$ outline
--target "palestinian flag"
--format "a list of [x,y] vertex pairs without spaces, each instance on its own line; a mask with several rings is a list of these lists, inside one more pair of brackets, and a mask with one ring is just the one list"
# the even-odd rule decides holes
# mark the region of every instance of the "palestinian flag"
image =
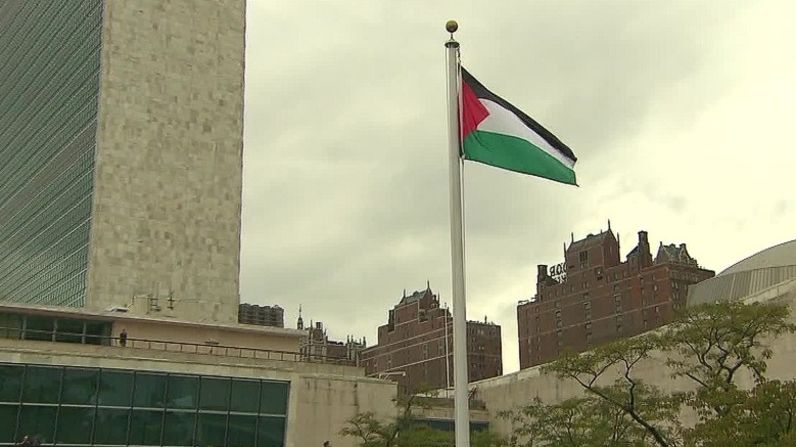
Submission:
[[574,165],[577,159],[571,150],[548,130],[511,104],[487,89],[462,67],[462,77],[460,103],[461,137],[464,158],[492,166],[548,179],[568,184],[576,184]]

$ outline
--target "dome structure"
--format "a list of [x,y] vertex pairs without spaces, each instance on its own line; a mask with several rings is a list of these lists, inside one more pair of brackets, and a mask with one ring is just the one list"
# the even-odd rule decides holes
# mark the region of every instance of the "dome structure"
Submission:
[[723,275],[764,268],[779,267],[792,265],[796,265],[796,239],[795,239],[765,249],[734,264],[723,271],[719,275]]
[[771,290],[769,299],[774,298],[778,291],[778,286],[787,284],[796,285],[796,239],[767,248],[732,265],[713,278],[706,280],[694,285],[689,288],[687,302],[689,306],[720,301],[732,301],[747,300]]

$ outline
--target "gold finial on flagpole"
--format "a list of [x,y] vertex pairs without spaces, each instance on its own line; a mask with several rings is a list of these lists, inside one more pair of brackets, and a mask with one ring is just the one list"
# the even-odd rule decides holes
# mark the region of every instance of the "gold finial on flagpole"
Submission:
[[447,21],[445,26],[447,31],[451,34],[455,33],[458,29],[458,23],[454,20],[450,20],[448,21]]
[[459,47],[459,43],[454,39],[454,34],[458,29],[458,23],[454,20],[448,20],[445,25],[446,29],[450,34],[450,38],[445,44],[446,47],[457,48]]

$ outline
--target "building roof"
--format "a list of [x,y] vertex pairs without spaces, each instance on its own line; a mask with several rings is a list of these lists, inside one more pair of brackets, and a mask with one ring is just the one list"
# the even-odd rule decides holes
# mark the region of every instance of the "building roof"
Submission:
[[738,301],[796,279],[796,240],[792,240],[765,249],[734,264],[715,277],[701,282],[689,288],[687,301],[688,305],[695,305],[720,301]]
[[404,292],[404,295],[400,301],[398,305],[407,304],[416,301],[418,301],[424,297],[428,294],[432,294],[429,286],[428,288],[420,291],[414,291],[411,295],[407,296]]
[[45,315],[57,318],[68,318],[87,319],[103,321],[135,321],[167,324],[177,326],[191,327],[249,333],[294,338],[302,338],[306,336],[305,331],[296,329],[235,323],[198,322],[166,317],[158,317],[124,312],[91,310],[85,308],[38,305],[8,302],[0,302],[0,312],[8,312]]
[[781,243],[765,249],[734,264],[723,271],[717,276],[719,276],[757,269],[773,267],[781,267],[785,266],[796,265],[796,239],[790,241]]
[[685,244],[672,244],[664,245],[661,241],[655,260],[656,263],[676,263],[697,266],[698,262],[689,255]]
[[567,250],[572,249],[581,249],[592,246],[597,245],[603,241],[607,237],[613,234],[611,228],[606,231],[602,231],[597,234],[588,234],[585,238],[575,241],[571,243]]

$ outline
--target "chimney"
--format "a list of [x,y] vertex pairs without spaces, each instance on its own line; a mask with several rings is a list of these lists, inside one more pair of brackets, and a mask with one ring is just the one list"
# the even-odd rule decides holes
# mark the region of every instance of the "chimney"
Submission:
[[543,264],[539,264],[541,265],[537,265],[537,283],[540,283],[544,281],[548,276],[548,266]]
[[638,232],[638,260],[639,264],[638,265],[639,269],[641,269],[652,265],[652,257],[648,240],[648,233],[643,230]]

